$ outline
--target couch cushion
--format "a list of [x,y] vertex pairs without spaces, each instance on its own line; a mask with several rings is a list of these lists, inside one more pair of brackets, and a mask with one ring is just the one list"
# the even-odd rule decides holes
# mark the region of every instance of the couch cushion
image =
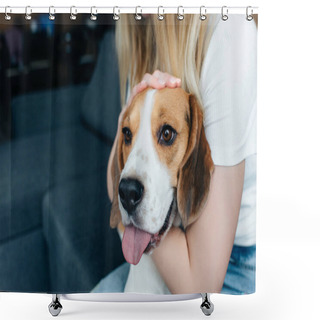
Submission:
[[109,214],[111,205],[108,200],[106,184],[106,170],[101,170],[93,174],[76,179],[67,183],[59,184],[49,189],[44,198],[43,205],[43,217],[44,233],[48,244],[49,252],[51,287],[52,291],[61,293],[84,292],[89,292],[101,278],[124,261],[122,253],[120,240],[117,231],[109,227]]
[[86,85],[79,85],[75,86],[65,87],[52,90],[48,90],[29,93],[15,97],[12,101],[11,107],[12,113],[12,134],[15,139],[31,135],[35,135],[48,132],[52,130],[68,126],[79,123],[82,97],[85,91]]
[[27,139],[21,139],[12,143],[7,143],[0,146],[0,222],[0,241],[6,240],[31,229],[41,224],[40,214],[41,210],[41,197],[44,191],[48,188],[50,167],[49,157],[50,149],[50,136],[37,136]]
[[121,109],[119,83],[118,67],[115,46],[115,38],[114,31],[108,31],[102,40],[99,53],[98,59],[93,76],[86,90],[82,103],[81,117],[86,124],[109,141],[113,141],[116,133],[118,121],[117,120]]
[[102,168],[106,168],[111,146],[107,145],[82,126],[78,125],[67,129],[58,130],[58,131],[37,136],[32,136],[9,143],[0,146],[0,241],[5,239],[10,238],[35,227],[41,225],[41,203],[43,195],[50,185],[73,179],[79,176],[86,175]]
[[94,172],[99,169],[103,168],[106,170],[110,152],[112,146],[98,138],[91,132],[80,125],[71,128],[57,131],[51,135],[51,151],[50,184],[52,185]]
[[18,238],[15,238],[8,242],[0,242],[0,291],[21,292],[48,292],[49,288],[48,265],[48,260],[47,251],[43,235],[42,228],[36,228]]

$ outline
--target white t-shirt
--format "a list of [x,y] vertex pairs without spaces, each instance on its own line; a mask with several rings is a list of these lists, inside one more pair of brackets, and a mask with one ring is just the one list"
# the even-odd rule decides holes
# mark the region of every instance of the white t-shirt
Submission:
[[219,19],[214,20],[215,26],[202,67],[200,82],[200,88],[204,110],[204,124],[206,136],[210,146],[212,158],[215,164],[219,166],[233,166],[245,159],[245,174],[242,198],[238,224],[234,244],[244,246],[254,245],[256,241],[256,134],[257,112],[256,102],[257,94],[257,29],[254,21],[248,22],[244,15],[230,15],[226,22]]

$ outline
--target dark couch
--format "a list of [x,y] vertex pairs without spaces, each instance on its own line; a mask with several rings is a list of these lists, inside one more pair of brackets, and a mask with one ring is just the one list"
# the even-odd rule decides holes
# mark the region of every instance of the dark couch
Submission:
[[12,140],[0,146],[0,291],[52,292],[61,293],[90,291],[101,278],[123,262],[120,240],[116,230],[110,229],[109,224],[110,203],[108,199],[106,185],[106,168],[117,126],[117,120],[120,108],[119,84],[113,32],[109,30],[105,35],[101,44],[99,56],[93,77],[88,85],[80,85],[52,90],[25,94],[14,99],[11,104],[12,116]]

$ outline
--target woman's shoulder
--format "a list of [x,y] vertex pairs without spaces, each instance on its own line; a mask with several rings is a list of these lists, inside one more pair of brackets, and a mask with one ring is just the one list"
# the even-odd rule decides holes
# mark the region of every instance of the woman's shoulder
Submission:
[[247,22],[245,15],[230,15],[227,21],[222,21],[220,15],[216,15],[210,23],[216,23],[214,28],[202,67],[200,81],[200,89],[204,111],[204,123],[208,141],[213,150],[212,155],[215,162],[224,165],[233,165],[242,160],[247,156],[256,152],[255,142],[256,128],[256,93],[257,77],[256,73],[257,63],[257,48],[256,37],[257,33],[256,26],[254,21]]
[[[214,95],[216,96],[223,95],[227,92],[235,98],[237,97],[239,102],[247,102],[247,98],[255,94],[256,90],[257,52],[257,30],[255,22],[246,20],[245,15],[230,15],[227,21],[223,21],[219,15],[215,15],[210,22],[214,27],[203,63],[200,78],[200,89],[204,105],[211,105],[206,102]],[[228,100],[220,100],[221,103]]]
[[245,35],[246,37],[251,36],[256,36],[257,26],[254,20],[249,21],[246,19],[246,15],[239,14],[235,14],[229,15],[227,20],[225,21],[221,19],[221,15],[216,14],[209,17],[208,25],[208,29],[212,28],[213,32],[212,33],[211,41],[215,41],[216,39],[220,37],[225,39],[229,39],[241,34]]
[[257,34],[257,27],[255,21],[247,21],[245,15],[238,15],[234,14],[229,16],[228,20],[224,21],[222,20],[220,15],[213,15],[209,17],[208,30],[209,42],[203,65],[205,68],[206,64],[212,65],[212,59],[218,61],[225,58],[227,54],[232,54],[233,58],[237,58],[240,54],[253,52],[256,50]]

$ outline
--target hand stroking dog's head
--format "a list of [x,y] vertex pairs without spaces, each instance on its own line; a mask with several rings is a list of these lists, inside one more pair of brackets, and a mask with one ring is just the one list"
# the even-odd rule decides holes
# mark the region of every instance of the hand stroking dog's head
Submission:
[[181,222],[184,228],[196,220],[200,213],[206,201],[210,184],[210,178],[214,167],[211,156],[210,148],[206,139],[203,126],[203,115],[195,97],[180,88],[172,89],[166,88],[159,90],[148,89],[137,95],[124,113],[121,125],[120,133],[112,166],[112,175],[114,191],[110,220],[110,226],[115,228],[121,221],[125,228],[122,241],[122,248],[125,259],[130,263],[136,265],[140,260],[143,253],[151,253],[168,231],[172,224],[178,226]]

